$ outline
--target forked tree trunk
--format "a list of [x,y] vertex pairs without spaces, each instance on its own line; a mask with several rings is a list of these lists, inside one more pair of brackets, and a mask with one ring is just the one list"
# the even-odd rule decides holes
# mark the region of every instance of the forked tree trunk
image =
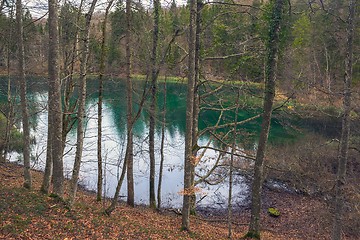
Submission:
[[252,198],[251,219],[247,236],[251,238],[260,239],[260,223],[261,201],[261,197],[263,177],[264,160],[266,149],[272,114],[272,108],[275,95],[275,84],[277,68],[277,62],[279,47],[279,36],[284,0],[277,0],[273,3],[272,16],[270,20],[269,35],[267,46],[267,56],[265,74],[265,80],[264,101],[262,119],[263,117],[261,128],[255,162],[254,171],[254,177],[252,185]]
[[344,190],[346,183],[346,171],[348,156],[349,140],[350,132],[350,128],[351,96],[352,69],[353,61],[353,49],[354,27],[354,20],[356,4],[356,0],[349,0],[349,14],[347,22],[347,42],[346,47],[345,70],[344,82],[343,99],[343,110],[344,112],[342,118],[342,128],[340,145],[338,159],[338,166],[337,177],[335,186],[334,213],[333,221],[333,225],[332,240],[340,240],[341,238],[342,221],[344,201],[345,201]]
[[195,78],[195,58],[196,38],[195,34],[196,14],[196,7],[195,0],[190,0],[189,4],[190,8],[189,33],[188,73],[187,99],[186,110],[186,121],[185,144],[184,174],[183,204],[182,209],[182,229],[188,231],[190,230],[190,222],[189,218],[191,205],[191,200],[194,190],[192,183],[192,175],[194,172],[194,165],[195,160],[193,157],[192,145],[193,143],[194,106]]
[[22,114],[23,136],[23,146],[24,168],[24,187],[30,189],[32,185],[30,167],[30,133],[29,118],[29,114],[27,104],[26,90],[25,67],[25,52],[24,47],[23,26],[23,22],[22,18],[23,14],[22,1],[20,0],[16,0],[16,14],[17,26],[18,40],[17,38],[18,46],[18,70],[20,86],[20,90],[21,106]]

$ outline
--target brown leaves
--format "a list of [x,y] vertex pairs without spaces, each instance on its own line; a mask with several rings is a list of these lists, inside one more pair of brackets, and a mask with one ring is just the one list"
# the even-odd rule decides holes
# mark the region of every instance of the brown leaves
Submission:
[[199,193],[203,192],[202,191],[202,189],[198,187],[190,187],[192,188],[182,189],[182,190],[178,192],[178,194],[183,195],[185,195],[189,196]]

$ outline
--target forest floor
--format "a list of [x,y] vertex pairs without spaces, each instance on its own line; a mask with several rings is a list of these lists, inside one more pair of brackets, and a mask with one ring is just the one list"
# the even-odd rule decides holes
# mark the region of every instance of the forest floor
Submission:
[[[121,202],[111,216],[105,216],[103,209],[109,202],[97,202],[95,194],[90,192],[79,189],[77,196],[77,202],[70,211],[63,202],[40,193],[39,189],[44,173],[37,171],[32,171],[33,183],[33,190],[27,190],[22,187],[23,179],[23,170],[21,166],[9,163],[0,164],[0,239],[132,239],[207,239],[228,239],[228,229],[225,213],[201,210],[198,216],[192,216],[190,221],[191,227],[191,232],[180,231],[181,216],[169,210],[154,211],[144,206],[129,207]],[[265,189],[262,219],[263,228],[262,233],[262,239],[279,239],[284,240],[299,239],[330,239],[329,234],[331,226],[331,221],[327,205],[319,199],[301,195]],[[248,207],[234,209],[233,239],[239,239],[246,233],[250,212]],[[271,206],[280,210],[281,216],[277,218],[270,217],[267,213],[267,208]],[[343,239],[357,239],[351,237],[347,237]]]

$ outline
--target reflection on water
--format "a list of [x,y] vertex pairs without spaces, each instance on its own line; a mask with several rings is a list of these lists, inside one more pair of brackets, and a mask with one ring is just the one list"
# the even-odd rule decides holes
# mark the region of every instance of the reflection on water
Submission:
[[[182,197],[179,193],[183,185],[184,137],[185,126],[186,86],[181,84],[168,84],[167,91],[166,115],[167,121],[165,132],[165,157],[162,190],[162,206],[167,207],[180,207],[182,203]],[[103,137],[102,142],[104,165],[104,189],[106,196],[112,197],[114,193],[125,155],[126,133],[126,101],[124,91],[125,87],[123,81],[106,81],[103,107]],[[87,119],[84,144],[83,159],[79,182],[91,190],[96,190],[97,172],[97,98],[96,94],[97,81],[89,81],[89,94],[86,107]],[[135,201],[139,204],[148,204],[149,188],[148,124],[147,106],[134,126],[134,165]],[[32,148],[32,153],[34,157],[34,168],[43,169],[45,164],[46,156],[47,113],[46,109],[47,97],[46,91],[42,85],[36,85],[29,95],[33,111],[38,113],[32,119],[34,127],[33,133],[36,138],[36,143]],[[228,169],[224,167],[218,173],[218,178],[224,178],[220,184],[212,185],[203,183],[199,185],[201,189],[198,195],[199,205],[227,207],[228,181],[226,177]],[[68,135],[64,158],[64,164],[65,176],[70,178],[75,154],[76,132],[74,128]],[[248,188],[242,176],[236,174],[233,197],[235,203],[241,204],[248,195]],[[219,153],[213,150],[207,150],[197,168],[198,174],[203,175],[214,165]],[[161,124],[158,124],[155,137],[156,145],[157,173],[159,168],[160,154],[160,142]],[[215,113],[204,115],[200,122],[200,128],[217,119]],[[163,109],[163,92],[158,95],[158,109]],[[200,146],[208,144],[209,136],[204,136],[198,141]],[[259,123],[246,126],[257,135],[254,129],[259,128]],[[124,199],[126,195],[126,180],[120,194]],[[248,117],[249,113],[243,112],[244,118]],[[249,146],[254,149],[254,139]],[[161,111],[159,111],[158,119],[161,119]],[[156,187],[158,178],[156,175]],[[138,85],[144,84],[139,81]],[[284,135],[284,130],[280,133]],[[209,144],[213,147],[214,143]]]

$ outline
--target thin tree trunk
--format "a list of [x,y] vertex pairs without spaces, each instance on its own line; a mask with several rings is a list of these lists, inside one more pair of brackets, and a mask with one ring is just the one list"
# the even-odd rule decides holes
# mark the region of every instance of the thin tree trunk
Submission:
[[52,152],[51,148],[52,150],[52,134],[51,134],[53,130],[52,129],[52,112],[50,111],[50,107],[48,107],[48,125],[47,142],[46,161],[45,166],[44,177],[42,183],[41,189],[40,191],[46,194],[48,194],[50,190],[52,175],[53,169]]
[[[5,163],[7,156],[8,151],[9,153],[9,147],[11,135],[11,129],[13,125],[13,113],[14,113],[12,97],[11,90],[11,86],[10,65],[10,41],[8,41],[7,50],[7,76],[8,80],[7,97],[8,110],[6,118],[6,125],[5,140],[3,156],[3,160]],[[13,7],[10,8],[9,18],[13,20]],[[8,38],[12,40],[12,31],[8,31],[9,33]]]
[[156,104],[157,82],[157,52],[158,42],[159,24],[159,20],[160,0],[154,0],[153,4],[154,6],[154,10],[153,15],[154,13],[153,37],[153,41],[151,61],[151,96],[150,111],[149,134],[149,144],[150,166],[150,176],[149,181],[150,193],[149,200],[150,204],[150,208],[156,209],[155,183],[155,124]]
[[[195,68],[194,99],[193,122],[192,142],[192,146],[197,146],[198,136],[198,118],[200,110],[200,98],[198,90],[198,87],[200,79],[200,52],[201,44],[200,40],[201,26],[201,17],[200,13],[203,5],[202,0],[196,0],[196,7],[197,9],[196,14],[196,18],[195,41],[195,65],[194,70]],[[191,203],[190,214],[196,215],[196,195],[194,191],[190,199]],[[191,174],[191,184],[194,188],[195,180],[195,164]],[[191,147],[193,148],[192,154],[194,159],[197,157],[198,148]]]
[[344,203],[345,199],[344,188],[346,184],[346,171],[348,156],[349,140],[350,132],[350,128],[351,96],[352,69],[353,59],[353,49],[354,27],[354,20],[356,4],[356,0],[349,0],[349,14],[347,24],[347,41],[346,48],[345,69],[343,97],[343,110],[344,112],[342,118],[342,128],[340,145],[338,159],[338,166],[337,177],[335,187],[335,200],[334,198],[335,205],[333,221],[333,225],[332,240],[341,240],[342,219]]
[[115,208],[118,201],[118,200],[120,193],[121,187],[124,180],[127,167],[127,161],[126,161],[128,153],[128,149],[126,149],[125,157],[124,160],[121,175],[118,181],[118,182],[113,199],[112,200],[111,204],[105,211],[106,214],[109,215],[113,212]]
[[[228,199],[228,238],[232,240],[232,200],[233,180],[233,171],[234,155],[236,147],[237,133],[237,124],[234,124],[233,131],[233,140],[231,148],[230,164],[229,171],[229,180]],[[239,104],[240,90],[239,88],[236,100],[236,107],[235,111],[234,122],[237,123],[238,119]]]
[[192,175],[194,172],[195,159],[193,157],[192,147],[193,141],[192,137],[193,131],[194,106],[194,102],[195,82],[195,58],[196,38],[195,34],[196,14],[196,7],[195,0],[190,0],[189,4],[190,8],[189,31],[189,39],[188,68],[188,79],[187,94],[186,117],[185,147],[184,172],[184,182],[182,214],[182,229],[188,231],[190,230],[190,222],[189,218],[191,205],[191,196],[194,191],[192,184]]
[[7,101],[8,111],[6,116],[6,127],[4,141],[4,148],[2,154],[2,158],[0,158],[0,162],[1,161],[5,162],[7,158],[7,154],[9,151],[9,146],[11,134],[11,128],[13,125],[13,104],[11,90],[11,79],[9,69],[8,70],[8,74],[7,79],[8,77],[7,92]]
[[97,147],[98,169],[97,193],[97,201],[101,201],[102,199],[103,174],[102,159],[102,115],[103,93],[103,77],[105,69],[106,50],[107,30],[107,23],[109,11],[113,4],[114,0],[110,0],[106,8],[104,19],[102,26],[102,31],[101,54],[100,61],[99,78],[99,82],[98,105],[98,130]]
[[[73,78],[76,60],[78,57],[77,51],[77,47],[79,36],[79,31],[77,27],[75,34],[73,43],[70,63],[68,63],[64,58],[64,73],[65,71],[64,86],[65,84],[64,90],[63,119],[63,123],[62,138],[63,144],[62,149],[65,150],[66,140],[67,135],[70,131],[74,125],[74,118],[71,113],[75,111],[77,104],[77,100],[75,103],[71,104],[70,100],[73,95],[75,87],[75,83]],[[82,7],[85,0],[81,0],[78,9],[75,25],[79,24],[82,13]]]
[[164,90],[163,104],[162,114],[163,112],[162,124],[161,137],[160,154],[161,160],[160,158],[159,175],[158,185],[157,198],[158,202],[157,203],[157,208],[160,209],[161,207],[161,197],[162,179],[163,175],[164,155],[164,147],[165,137],[166,117],[166,103],[167,98],[166,96],[167,92],[166,81],[166,76],[165,78],[163,90]]
[[251,219],[247,236],[253,238],[260,239],[260,223],[261,201],[261,197],[263,178],[264,159],[265,155],[271,120],[273,102],[275,95],[275,84],[277,68],[277,61],[279,46],[279,36],[284,0],[276,0],[273,7],[272,13],[272,17],[270,21],[269,38],[267,48],[268,53],[266,66],[265,77],[264,104],[262,117],[263,117],[256,157],[254,169],[254,177],[252,187],[252,198]]
[[48,141],[48,148],[51,148],[51,156],[53,163],[53,193],[63,199],[64,189],[63,160],[62,157],[62,118],[61,95],[61,82],[59,76],[59,46],[58,23],[58,4],[56,0],[49,0],[49,16],[48,20],[49,28],[49,57],[48,61],[49,85],[49,113],[51,121],[49,124],[51,132],[47,132],[51,134],[51,145]]
[[89,52],[89,42],[90,26],[92,15],[96,6],[97,0],[93,0],[91,4],[90,8],[87,14],[86,14],[84,34],[83,35],[83,47],[81,59],[80,74],[79,83],[80,81],[79,98],[80,96],[77,117],[78,115],[77,137],[76,152],[73,170],[72,177],[70,183],[70,206],[74,203],[76,195],[79,175],[82,157],[84,137],[84,129],[85,113],[86,91],[86,84],[87,64]]
[[21,0],[16,0],[16,13],[17,27],[18,37],[17,41],[18,45],[18,70],[20,85],[20,93],[22,114],[23,136],[23,146],[24,168],[24,187],[30,189],[32,185],[30,167],[30,133],[29,118],[29,114],[27,104],[26,89],[25,66],[25,52],[24,47],[23,26],[23,22],[22,17],[23,13],[22,2]]
[[126,0],[126,35],[125,39],[126,49],[126,68],[127,90],[127,152],[125,161],[127,161],[127,204],[134,207],[134,191],[133,168],[133,126],[132,107],[132,91],[131,68],[131,51],[130,47],[131,41],[131,0]]

